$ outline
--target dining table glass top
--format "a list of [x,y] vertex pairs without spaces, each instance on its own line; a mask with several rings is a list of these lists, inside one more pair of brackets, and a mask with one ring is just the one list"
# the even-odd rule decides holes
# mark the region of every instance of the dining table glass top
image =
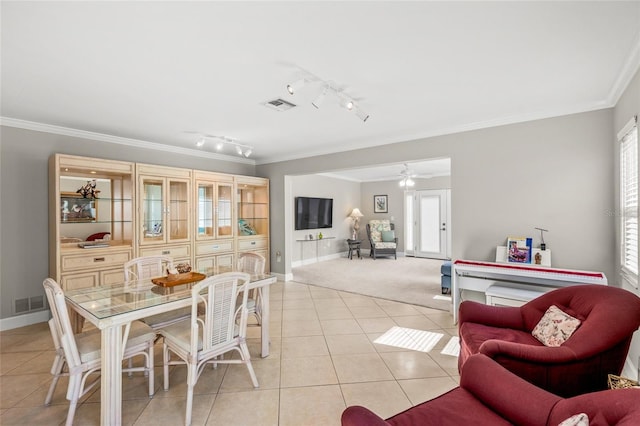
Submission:
[[[187,299],[191,297],[191,289],[196,282],[166,287],[154,284],[150,278],[108,285],[64,291],[66,300],[77,308],[84,310],[99,320],[108,318],[117,315]],[[234,271],[230,268],[211,268],[200,271],[205,277]],[[268,274],[251,275],[250,283],[258,283],[274,277]]]

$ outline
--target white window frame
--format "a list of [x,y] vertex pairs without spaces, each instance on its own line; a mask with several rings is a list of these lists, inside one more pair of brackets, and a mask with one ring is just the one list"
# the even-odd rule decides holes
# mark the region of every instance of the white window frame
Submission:
[[621,280],[638,289],[638,198],[640,194],[638,183],[638,129],[636,116],[629,121],[617,135],[620,146],[620,213],[619,215]]

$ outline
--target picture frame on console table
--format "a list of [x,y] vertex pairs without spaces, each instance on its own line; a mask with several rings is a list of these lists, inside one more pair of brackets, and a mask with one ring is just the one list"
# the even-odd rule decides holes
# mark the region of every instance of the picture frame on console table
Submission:
[[386,195],[374,195],[374,213],[388,213],[388,196]]

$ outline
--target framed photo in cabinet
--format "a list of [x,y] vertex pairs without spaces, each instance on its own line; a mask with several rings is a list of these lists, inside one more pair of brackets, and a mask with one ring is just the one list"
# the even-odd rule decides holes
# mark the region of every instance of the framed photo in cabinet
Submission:
[[97,206],[96,199],[92,198],[83,198],[80,194],[71,192],[61,192],[60,195],[61,222],[93,222],[97,221]]

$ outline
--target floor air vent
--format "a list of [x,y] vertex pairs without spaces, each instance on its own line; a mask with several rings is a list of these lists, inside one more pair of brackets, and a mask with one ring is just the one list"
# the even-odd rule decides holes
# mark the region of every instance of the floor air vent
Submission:
[[28,298],[14,299],[14,313],[17,314],[25,313],[33,311],[38,311],[42,310],[46,308],[45,300],[43,295],[35,296]]
[[278,98],[270,101],[265,102],[264,105],[271,109],[273,109],[279,111],[285,111],[290,109],[296,107],[296,105],[292,103],[282,99]]

